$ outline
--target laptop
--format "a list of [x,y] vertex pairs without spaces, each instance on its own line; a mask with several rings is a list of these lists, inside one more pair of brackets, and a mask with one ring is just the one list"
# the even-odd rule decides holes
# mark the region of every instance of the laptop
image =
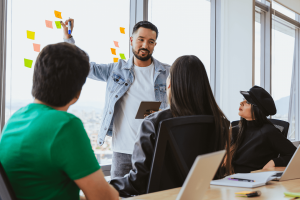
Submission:
[[223,151],[220,151],[203,155],[197,156],[191,169],[189,172],[187,177],[176,199],[177,200],[201,200],[204,196],[208,188],[209,188],[210,182],[213,178],[221,162],[224,157],[226,150],[221,150]]
[[273,177],[275,178],[272,180],[283,181],[294,179],[300,179],[300,169],[299,171],[300,163],[300,144],[294,154],[289,163],[284,171],[285,172],[279,172],[275,175]]

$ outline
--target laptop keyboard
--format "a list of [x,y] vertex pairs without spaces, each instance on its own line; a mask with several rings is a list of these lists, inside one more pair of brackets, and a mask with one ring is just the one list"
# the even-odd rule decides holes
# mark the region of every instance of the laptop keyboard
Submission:
[[279,172],[274,175],[276,177],[281,177],[283,173],[284,172]]

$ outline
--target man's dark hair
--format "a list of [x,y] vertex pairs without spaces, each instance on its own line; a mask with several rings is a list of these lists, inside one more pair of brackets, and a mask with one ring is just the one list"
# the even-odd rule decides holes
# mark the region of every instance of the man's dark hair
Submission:
[[45,46],[39,54],[36,60],[34,68],[33,80],[32,93],[33,97],[51,106],[60,107],[67,105],[76,95],[82,88],[85,82],[89,72],[89,57],[85,52],[74,45],[62,42],[62,43],[53,44]]
[[158,30],[156,26],[150,22],[148,21],[139,21],[141,22],[136,23],[133,29],[132,35],[141,27],[146,28],[152,30],[156,32],[156,40],[158,36]]

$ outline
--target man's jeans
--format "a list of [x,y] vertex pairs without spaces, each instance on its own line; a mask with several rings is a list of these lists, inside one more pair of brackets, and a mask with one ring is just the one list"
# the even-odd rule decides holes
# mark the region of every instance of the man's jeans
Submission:
[[112,158],[111,175],[111,179],[118,177],[124,177],[124,175],[128,174],[132,168],[131,158],[132,156],[131,154],[127,154],[115,152],[113,152]]

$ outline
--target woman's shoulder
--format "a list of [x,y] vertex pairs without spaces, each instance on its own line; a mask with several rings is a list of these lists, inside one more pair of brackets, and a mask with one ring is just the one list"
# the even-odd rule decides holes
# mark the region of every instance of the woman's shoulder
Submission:
[[261,133],[266,135],[271,134],[282,134],[278,128],[277,128],[272,124],[265,124],[261,127],[260,131],[261,129]]
[[151,114],[146,117],[145,120],[145,121],[147,120],[148,122],[148,120],[155,124],[155,123],[159,123],[161,121],[166,119],[173,118],[173,117],[172,113],[170,109],[166,109],[159,111]]

